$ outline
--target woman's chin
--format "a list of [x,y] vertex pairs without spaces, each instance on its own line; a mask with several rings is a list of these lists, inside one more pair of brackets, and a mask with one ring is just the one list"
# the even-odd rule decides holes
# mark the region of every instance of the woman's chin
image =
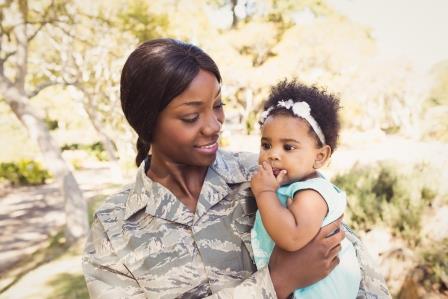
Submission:
[[193,164],[197,166],[209,166],[215,161],[217,153],[217,150],[213,151],[205,152],[200,151],[196,151],[192,157],[194,157],[194,162]]

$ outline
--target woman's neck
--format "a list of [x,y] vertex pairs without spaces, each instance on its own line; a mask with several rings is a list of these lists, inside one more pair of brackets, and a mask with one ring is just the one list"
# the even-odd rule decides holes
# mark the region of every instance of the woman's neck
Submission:
[[149,178],[161,184],[169,190],[188,208],[193,212],[195,211],[200,192],[208,169],[208,167],[198,167],[185,165],[161,159],[153,155],[151,159],[150,167],[146,173]]

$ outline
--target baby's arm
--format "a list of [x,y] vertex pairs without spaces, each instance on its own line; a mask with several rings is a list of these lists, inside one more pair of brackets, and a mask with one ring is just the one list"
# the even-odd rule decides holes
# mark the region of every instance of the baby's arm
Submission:
[[325,201],[319,193],[313,190],[308,189],[297,192],[294,196],[292,203],[288,205],[288,208],[282,207],[274,192],[265,192],[260,194],[257,199],[257,203],[264,227],[277,246],[288,251],[295,251],[300,249],[306,245],[318,232],[322,224],[323,219],[327,213],[327,206]]
[[264,226],[275,243],[281,248],[288,251],[296,251],[304,246],[316,235],[320,228],[324,217],[327,213],[327,204],[318,192],[311,190],[305,190],[297,192],[291,205],[287,208],[282,206],[275,193],[276,190],[282,181],[286,173],[282,171],[277,177],[274,177],[271,166],[264,161],[252,178],[251,185]]

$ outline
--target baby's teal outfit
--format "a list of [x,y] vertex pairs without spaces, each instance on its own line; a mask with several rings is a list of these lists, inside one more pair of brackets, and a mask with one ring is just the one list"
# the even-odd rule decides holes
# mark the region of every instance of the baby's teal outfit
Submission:
[[[294,293],[294,298],[309,299],[325,299],[330,298],[347,299],[356,298],[360,284],[361,276],[360,268],[353,245],[349,241],[345,239],[341,242],[341,251],[339,254],[340,263],[327,277],[310,286],[300,289],[296,289]],[[282,205],[286,206],[287,198],[293,198],[295,193],[301,190],[310,189],[317,191],[324,199],[328,207],[328,212],[321,226],[324,226],[338,219],[344,212],[347,203],[345,193],[331,183],[320,174],[319,177],[297,182],[282,186],[277,189],[276,193]],[[268,264],[270,256],[274,247],[274,243],[263,225],[259,211],[257,211],[254,225],[251,234],[254,257],[257,268],[260,269],[264,267]]]

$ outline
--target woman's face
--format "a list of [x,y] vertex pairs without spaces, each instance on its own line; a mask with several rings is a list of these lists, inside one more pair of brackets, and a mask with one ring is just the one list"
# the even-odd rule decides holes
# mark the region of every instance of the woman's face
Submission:
[[209,166],[215,159],[218,148],[218,140],[222,124],[224,120],[223,104],[222,106],[220,85],[216,78],[212,73],[202,70],[198,74],[190,84],[186,90],[172,100],[163,111],[159,114],[154,133],[154,138],[151,145],[152,151],[152,155],[169,162],[191,166]]

